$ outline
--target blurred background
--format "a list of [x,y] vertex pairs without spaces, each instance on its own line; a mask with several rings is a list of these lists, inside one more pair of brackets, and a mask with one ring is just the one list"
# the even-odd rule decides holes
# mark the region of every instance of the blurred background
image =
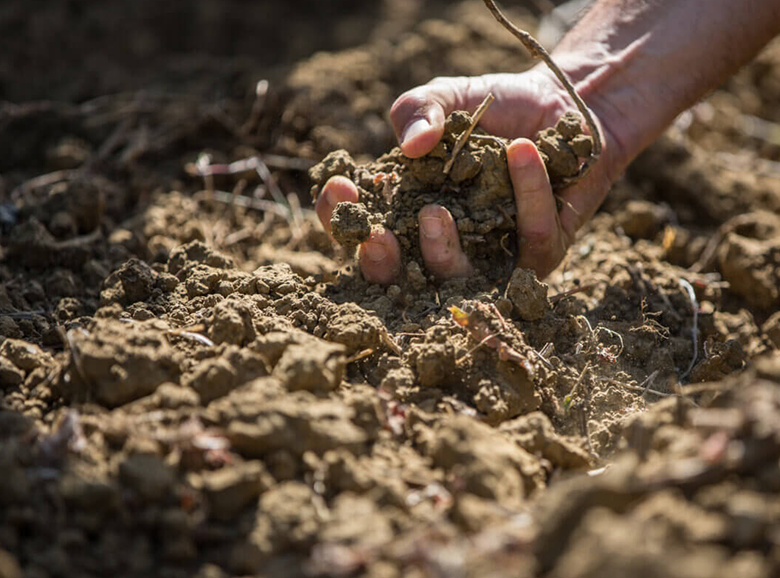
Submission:
[[[394,37],[424,18],[444,16],[458,3],[452,0],[329,0],[325,2],[261,0],[39,0],[4,0],[0,5],[0,99],[14,101],[50,99],[79,102],[100,95],[146,87],[182,89],[182,79],[214,74],[219,90],[225,90],[225,80],[248,70],[268,78],[274,71],[320,50],[337,50],[363,43],[369,38]],[[511,9],[523,9],[537,17],[549,11],[562,0],[502,0],[501,5]]]

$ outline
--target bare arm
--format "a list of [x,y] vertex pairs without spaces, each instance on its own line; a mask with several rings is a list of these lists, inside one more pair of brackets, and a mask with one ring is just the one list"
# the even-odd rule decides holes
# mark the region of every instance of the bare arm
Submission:
[[617,161],[621,169],[642,150],[656,139],[677,115],[725,80],[750,59],[780,31],[780,2],[776,0],[600,0],[554,50],[553,56],[561,67],[568,72],[583,97],[610,130],[622,154]]

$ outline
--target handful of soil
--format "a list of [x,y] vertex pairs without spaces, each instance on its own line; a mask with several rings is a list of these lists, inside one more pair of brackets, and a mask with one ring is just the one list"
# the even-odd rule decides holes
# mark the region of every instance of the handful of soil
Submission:
[[[414,160],[404,156],[398,146],[372,163],[357,165],[346,151],[340,150],[331,153],[309,171],[314,185],[311,193],[315,199],[328,179],[336,175],[346,176],[357,185],[361,203],[353,208],[338,206],[331,221],[332,234],[338,242],[350,247],[367,239],[372,226],[381,225],[395,234],[401,246],[405,264],[414,261],[421,264],[417,215],[422,206],[433,203],[441,205],[449,210],[456,222],[463,250],[477,269],[493,281],[505,278],[513,266],[517,252],[514,196],[506,159],[507,140],[475,131],[457,156],[448,175],[443,172],[460,135],[470,127],[473,119],[466,111],[455,111],[447,118],[443,138],[428,155]],[[536,141],[553,187],[578,174],[582,159],[590,155],[593,143],[590,136],[582,134],[580,114],[568,111],[555,125],[538,133]],[[509,267],[496,267],[502,255]]]

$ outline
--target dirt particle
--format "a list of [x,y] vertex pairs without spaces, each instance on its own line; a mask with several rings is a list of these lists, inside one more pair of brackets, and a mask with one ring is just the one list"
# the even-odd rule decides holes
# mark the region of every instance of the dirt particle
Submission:
[[347,151],[343,150],[337,150],[330,153],[319,163],[310,169],[309,176],[313,182],[324,184],[333,176],[340,175],[351,177],[357,165]]
[[450,468],[458,464],[461,468],[461,478],[464,490],[486,499],[499,500],[504,504],[511,503],[518,505],[536,488],[543,484],[542,473],[536,460],[529,454],[489,426],[478,422],[465,416],[456,416],[441,421],[435,429],[426,452],[438,467]]
[[248,461],[240,464],[201,474],[196,485],[201,487],[208,501],[210,514],[214,519],[227,521],[235,518],[245,507],[258,498],[260,494],[273,486],[274,481],[261,462],[257,461]]
[[119,464],[119,475],[122,482],[134,490],[144,499],[151,501],[161,499],[170,492],[175,482],[175,476],[170,466],[165,463],[160,456],[148,454],[133,454]]
[[109,407],[114,407],[152,393],[159,384],[177,380],[180,372],[180,356],[169,345],[161,330],[147,323],[124,323],[110,319],[99,319],[89,325],[87,330],[73,330],[70,334],[72,347],[71,366],[65,375],[69,376],[60,386],[71,398],[84,399],[93,396],[96,401]]
[[53,358],[47,353],[42,350],[36,345],[22,340],[10,339],[5,339],[0,346],[0,357],[5,358],[22,371],[26,372],[30,372],[40,367],[48,367],[54,362]]
[[255,339],[256,333],[253,322],[251,307],[245,300],[229,299],[216,304],[209,322],[208,336],[216,344],[226,343],[238,345],[243,345]]
[[25,377],[25,373],[13,364],[11,361],[4,357],[0,357],[0,388],[5,389],[15,387],[22,383]]
[[553,130],[548,129],[539,134],[535,143],[540,152],[547,168],[549,178],[553,184],[567,178],[575,176],[579,170],[579,161],[570,143]]
[[340,244],[348,249],[353,249],[370,238],[371,231],[370,214],[363,203],[357,203],[342,202],[337,204],[332,214],[330,223],[333,237]]
[[777,312],[770,317],[762,326],[762,330],[777,349],[780,349],[780,312]]
[[555,130],[565,139],[569,141],[582,134],[582,118],[579,113],[572,111],[568,111],[559,119],[555,126]]
[[299,390],[305,390],[317,393],[324,393],[334,390],[340,385],[346,365],[345,346],[312,339],[302,344],[295,344],[288,346],[274,369],[274,375],[292,391]]
[[587,135],[578,135],[573,138],[570,143],[573,151],[579,158],[588,158],[591,154],[593,150],[593,138]]
[[260,355],[249,350],[240,348],[234,345],[226,345],[215,351],[216,357],[209,358],[202,361],[189,373],[182,378],[182,384],[192,388],[199,394],[201,401],[204,405],[227,394],[239,386],[256,378],[268,375],[269,371],[266,359]]
[[201,241],[197,240],[181,246],[177,247],[171,251],[168,261],[168,271],[174,275],[178,275],[185,265],[189,262],[201,264],[220,269],[229,268],[233,266],[232,259],[219,253]]
[[693,369],[690,376],[692,382],[716,381],[722,379],[727,375],[742,368],[745,362],[746,356],[743,349],[737,340],[731,339],[723,343],[715,342],[708,342],[707,353],[707,357],[699,362]]
[[382,341],[382,336],[386,334],[386,328],[380,319],[355,304],[349,303],[338,307],[328,320],[326,328],[325,339],[345,345],[350,354],[366,349],[379,347]]
[[634,238],[652,239],[672,217],[668,208],[658,204],[640,200],[630,200],[615,216],[616,221],[623,229],[627,236]]
[[148,264],[135,258],[131,258],[122,265],[116,274],[124,292],[124,301],[129,304],[145,300],[149,298],[155,285],[157,275]]
[[582,469],[593,465],[594,459],[582,447],[580,443],[560,435],[556,432],[549,418],[541,412],[534,412],[503,423],[498,427],[500,431],[508,433],[513,440],[521,447],[530,453],[544,458],[555,466],[566,469]]
[[548,291],[548,286],[537,279],[535,274],[531,269],[516,268],[513,272],[506,291],[506,295],[513,304],[515,313],[523,320],[530,321],[541,319],[547,312],[551,306],[547,297]]

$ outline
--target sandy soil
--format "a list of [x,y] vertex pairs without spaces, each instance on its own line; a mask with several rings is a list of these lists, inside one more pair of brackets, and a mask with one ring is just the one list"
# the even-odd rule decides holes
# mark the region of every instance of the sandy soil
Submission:
[[[0,29],[7,46],[0,75],[0,370],[0,577],[155,576],[577,577],[636,576],[768,577],[780,574],[780,90],[780,44],[776,41],[732,80],[686,114],[621,177],[600,212],[581,232],[565,263],[542,284],[531,273],[492,264],[513,216],[502,159],[500,147],[470,146],[454,172],[460,197],[447,196],[468,250],[487,265],[474,279],[435,283],[420,265],[413,211],[443,191],[442,150],[416,165],[398,155],[386,114],[396,94],[436,76],[524,69],[530,61],[479,2],[329,2],[304,14],[296,2],[149,2],[63,3],[51,0],[35,8],[12,2],[0,9]],[[392,287],[369,285],[357,273],[350,248],[333,245],[315,219],[310,192],[335,173],[349,175],[369,193],[364,211],[343,210],[338,227],[347,246],[380,221],[397,230],[407,253],[404,277]],[[533,30],[539,10],[514,2],[511,16]],[[59,50],[63,65],[49,66]]]

